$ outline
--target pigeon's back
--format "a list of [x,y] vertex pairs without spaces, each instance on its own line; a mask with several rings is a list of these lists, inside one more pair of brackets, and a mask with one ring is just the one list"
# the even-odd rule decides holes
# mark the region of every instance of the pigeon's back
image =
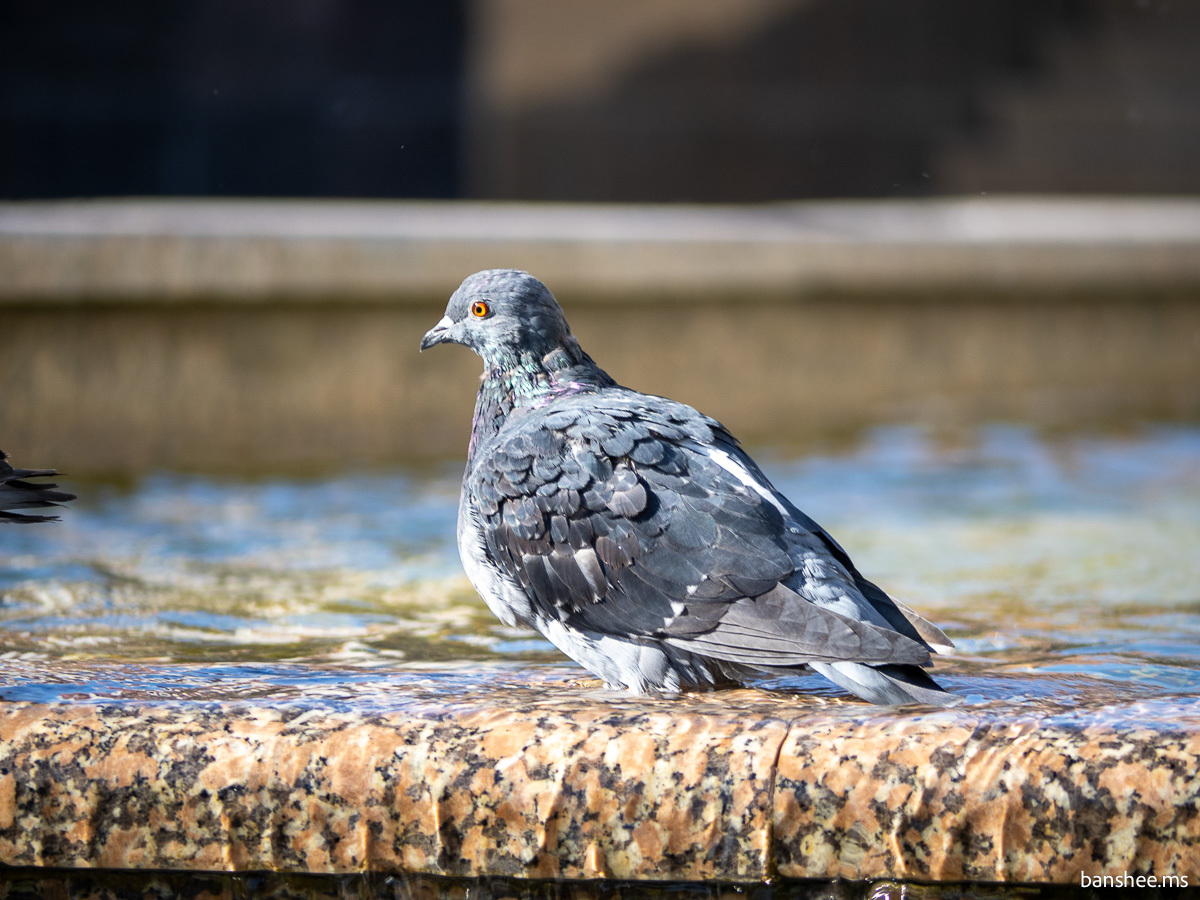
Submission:
[[[916,666],[928,664],[930,645],[915,623],[878,588],[862,580],[839,546],[814,522],[784,499],[721,425],[684,404],[615,387],[557,398],[544,406],[515,411],[475,458],[464,483],[491,564],[527,598],[530,623],[614,686],[641,691],[742,680],[749,671],[780,671],[802,666],[891,666],[904,670],[919,691],[942,693]],[[855,681],[855,688],[911,703],[911,692],[866,689]],[[600,644],[606,646],[604,660],[593,659]],[[929,635],[941,633],[918,617]]]

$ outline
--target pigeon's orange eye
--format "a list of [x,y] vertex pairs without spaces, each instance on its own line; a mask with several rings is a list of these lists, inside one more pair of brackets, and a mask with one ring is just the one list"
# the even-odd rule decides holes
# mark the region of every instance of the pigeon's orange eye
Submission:
[[475,301],[471,307],[471,314],[476,317],[481,318],[486,317],[490,311],[490,309],[487,303],[482,301]]

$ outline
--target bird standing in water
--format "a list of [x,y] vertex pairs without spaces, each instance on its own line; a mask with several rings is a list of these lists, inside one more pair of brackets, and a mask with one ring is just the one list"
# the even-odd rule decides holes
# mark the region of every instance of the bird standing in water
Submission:
[[862,577],[840,544],[777,490],[724,426],[686,405],[621,387],[579,347],[555,298],[540,281],[520,270],[498,269],[473,274],[451,295],[445,315],[421,340],[421,350],[446,341],[465,345],[481,356],[485,367],[476,405],[458,514],[458,545],[466,573],[487,604],[505,624],[531,627],[611,687],[639,693],[742,682],[757,673],[786,673],[808,666],[846,690],[875,703],[948,705],[959,700],[923,672],[931,653],[951,648],[943,632]]

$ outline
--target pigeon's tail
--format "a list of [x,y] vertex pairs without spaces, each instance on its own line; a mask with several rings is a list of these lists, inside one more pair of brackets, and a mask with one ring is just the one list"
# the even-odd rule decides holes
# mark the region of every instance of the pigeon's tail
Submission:
[[57,516],[15,513],[10,510],[54,507],[77,498],[74,494],[55,490],[57,483],[32,483],[23,479],[58,475],[55,469],[35,470],[14,468],[6,462],[8,456],[0,450],[0,523],[11,522],[24,524],[57,520]]
[[834,662],[830,663],[809,663],[810,667],[842,688],[870,702],[882,705],[899,705],[917,703],[943,707],[955,705],[962,700],[961,696],[945,690],[918,666],[890,664],[874,666],[853,662]]

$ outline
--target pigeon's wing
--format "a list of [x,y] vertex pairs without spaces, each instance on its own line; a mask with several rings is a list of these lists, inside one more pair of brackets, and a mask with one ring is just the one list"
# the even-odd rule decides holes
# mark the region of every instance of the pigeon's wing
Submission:
[[746,469],[730,464],[731,454],[743,454],[720,426],[686,406],[629,392],[623,396],[590,395],[513,418],[474,464],[467,486],[482,521],[488,556],[519,583],[544,616],[590,632],[659,640],[700,654],[752,666],[792,666],[819,660],[927,664],[930,656],[924,643],[893,630],[881,617],[868,621],[834,594],[850,592],[864,606],[848,572],[824,549],[824,543],[770,496],[768,485],[756,485]]
[[[828,570],[830,559],[835,581],[850,582],[838,586],[851,589],[846,592],[857,609],[854,617],[860,617],[865,613],[867,618],[892,629],[936,652],[952,652],[955,645],[941,629],[906,605],[894,599],[860,573],[846,551],[829,533],[806,514],[793,505],[786,497],[772,490],[771,494],[788,520],[789,532],[795,536],[795,543],[802,545],[813,558],[827,557],[823,568]],[[716,437],[718,445],[726,444],[726,450],[737,458],[737,465],[754,482],[769,489],[769,481],[757,466],[718,425]]]
[[[879,587],[861,574],[845,550],[828,532],[784,497],[777,495],[790,520],[822,544],[828,553],[852,580],[863,602],[886,621],[887,625],[913,640],[923,643],[933,651],[941,653],[954,651],[954,644],[943,631],[911,608],[891,597]],[[741,463],[749,469],[754,477],[766,484],[766,478],[752,461],[743,454]]]
[[20,514],[10,510],[54,507],[75,499],[75,494],[54,490],[58,486],[53,483],[31,483],[23,479],[56,475],[57,471],[53,469],[35,470],[13,468],[7,461],[7,455],[0,451],[0,522],[32,523],[57,520],[55,516]]

